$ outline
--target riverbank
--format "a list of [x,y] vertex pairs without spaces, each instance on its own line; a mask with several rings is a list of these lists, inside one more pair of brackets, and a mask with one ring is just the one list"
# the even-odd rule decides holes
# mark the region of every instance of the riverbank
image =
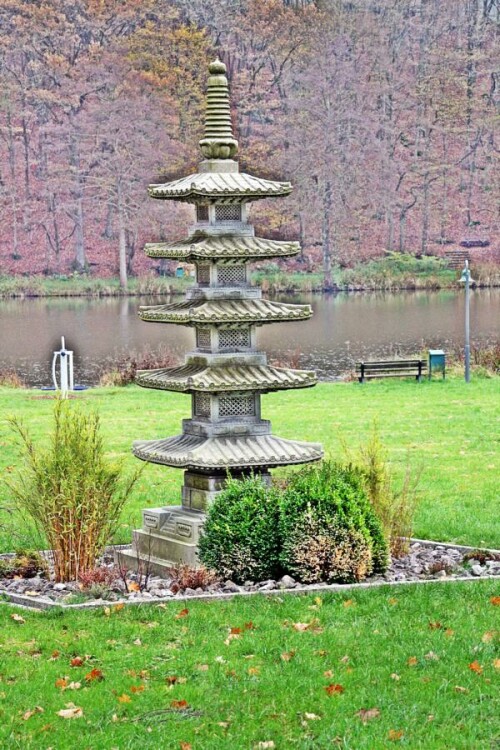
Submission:
[[[94,278],[84,275],[75,274],[50,277],[32,276],[28,277],[0,276],[0,298],[73,297],[100,297],[181,295],[195,282],[193,277],[169,277],[149,276],[130,279],[126,290],[121,288],[117,278]],[[394,254],[388,257],[344,269],[336,268],[332,272],[333,291],[393,291],[453,289],[460,287],[458,270],[448,269],[442,260],[434,257],[418,258],[408,255]],[[324,292],[324,278],[320,272],[289,272],[282,270],[275,264],[268,264],[252,273],[252,283],[262,286],[264,294]],[[500,287],[500,266],[492,264],[473,264],[473,274],[477,287]]]
[[[345,460],[344,444],[352,451],[366,441],[375,421],[398,481],[402,483],[408,464],[414,476],[421,472],[419,487],[420,501],[415,520],[414,536],[479,546],[497,546],[500,538],[497,479],[500,472],[500,457],[495,443],[500,415],[500,379],[475,376],[468,386],[460,377],[421,382],[382,380],[361,385],[357,383],[321,383],[315,388],[295,393],[281,393],[263,396],[263,415],[272,420],[274,432],[279,436],[322,442],[328,457]],[[122,459],[130,469],[138,463],[130,453],[132,440],[176,435],[189,411],[189,397],[181,394],[163,393],[129,386],[125,388],[94,388],[77,395],[78,401],[100,412],[105,443],[111,456]],[[0,477],[9,478],[19,463],[17,450],[6,422],[8,414],[15,414],[27,423],[36,441],[46,439],[51,423],[52,399],[41,391],[1,388],[0,393]],[[117,542],[129,542],[133,528],[139,524],[141,508],[179,503],[182,471],[150,464],[146,468],[124,513]],[[20,528],[10,525],[6,518],[7,528],[0,529],[0,553],[28,543]],[[0,509],[9,505],[9,493],[5,483],[0,481]]]

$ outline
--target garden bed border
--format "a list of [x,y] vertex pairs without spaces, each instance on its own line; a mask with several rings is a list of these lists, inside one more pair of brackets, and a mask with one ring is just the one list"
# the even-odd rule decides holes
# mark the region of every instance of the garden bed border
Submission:
[[[353,593],[357,590],[384,587],[412,586],[426,584],[434,584],[491,580],[500,580],[500,575],[470,577],[466,576],[405,581],[379,581],[345,584],[310,584],[297,588],[291,588],[279,587],[275,589],[267,590],[207,593],[189,595],[179,594],[149,599],[120,599],[112,601],[100,600],[70,604],[3,591],[0,595],[0,602],[30,610],[48,611],[53,609],[68,610],[91,610],[108,607],[113,609],[116,605],[135,606],[152,606],[169,603],[195,601],[229,600],[235,597],[258,596],[278,596],[286,594],[305,595],[317,593],[349,591]],[[456,549],[460,551],[481,551],[500,555],[500,550],[488,548],[413,538],[411,538],[410,543],[431,547],[440,546],[446,549]],[[130,547],[130,545],[118,545],[108,548],[111,550]]]

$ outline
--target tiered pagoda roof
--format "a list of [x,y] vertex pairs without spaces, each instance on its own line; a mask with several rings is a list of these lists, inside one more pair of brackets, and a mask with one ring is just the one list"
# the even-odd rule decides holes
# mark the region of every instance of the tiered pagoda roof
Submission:
[[250,261],[293,256],[300,251],[299,243],[257,238],[247,219],[247,204],[257,199],[287,196],[293,188],[289,182],[264,179],[240,172],[235,157],[239,146],[232,129],[225,65],[217,59],[209,68],[205,133],[200,145],[204,158],[197,173],[168,183],[150,185],[149,194],[152,198],[190,202],[196,207],[196,223],[188,238],[176,241],[147,244],[145,250],[149,257],[195,262],[197,282],[182,301],[139,308],[142,321],[192,326],[196,333],[196,348],[181,366],[138,372],[135,382],[144,387],[192,394],[192,416],[183,422],[183,432],[179,436],[134,442],[134,454],[143,460],[183,468],[195,473],[221,475],[229,469],[240,473],[252,470],[267,472],[268,468],[318,460],[322,455],[321,445],[279,438],[272,435],[269,423],[260,417],[260,397],[262,393],[313,386],[317,382],[314,372],[269,366],[265,354],[256,349],[256,327],[266,324],[307,320],[313,314],[310,305],[296,305],[263,299],[260,290],[251,287],[248,266]]

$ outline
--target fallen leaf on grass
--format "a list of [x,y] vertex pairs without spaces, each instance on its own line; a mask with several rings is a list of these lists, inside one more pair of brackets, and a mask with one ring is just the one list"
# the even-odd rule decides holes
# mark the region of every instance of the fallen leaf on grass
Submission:
[[324,689],[328,695],[340,694],[344,692],[344,687],[339,684],[331,684],[329,685],[324,687]]
[[254,746],[255,750],[271,750],[275,748],[276,747],[274,741],[270,740],[272,741],[261,741],[256,745]]
[[343,607],[346,608],[353,606],[355,606],[355,604],[354,600],[350,599],[343,601]]
[[219,721],[221,722],[217,722],[218,726],[222,727],[222,728],[226,729],[230,726],[230,722],[228,721]]
[[444,632],[445,636],[450,637],[452,637],[453,636],[455,632],[453,629],[449,628],[446,628]]
[[325,672],[324,670],[323,676],[327,678],[332,678],[333,676],[333,671],[331,670],[326,670]]
[[188,708],[189,706],[188,702],[185,700],[175,700],[171,701],[170,706],[174,709],[179,710],[183,710]]
[[198,670],[204,672],[209,670],[209,665],[207,664],[201,664],[197,665],[197,667]]
[[293,624],[293,627],[295,631],[301,632],[305,631],[309,628],[309,624],[307,623],[302,623],[298,622]]
[[61,689],[65,689],[67,686],[67,678],[57,678],[55,682],[55,687]]
[[496,669],[500,669],[500,658],[495,658],[492,663],[494,668]]
[[389,598],[388,603],[392,606],[396,606],[394,605],[398,604],[398,599],[393,597],[391,598]]
[[254,676],[260,675],[260,667],[250,667],[248,670],[248,674]]
[[322,718],[321,717],[313,713],[304,712],[304,719],[308,721],[315,720],[319,720]]
[[96,668],[94,668],[85,676],[85,680],[89,682],[96,681],[100,681],[104,680],[104,676],[101,670]]
[[467,693],[470,691],[466,688],[461,686],[455,686],[454,688],[455,692],[462,693]]
[[192,746],[190,743],[181,741],[180,744],[180,750],[192,750]]
[[66,709],[62,709],[56,713],[63,718],[68,719],[79,718],[83,716],[83,709],[74,705],[73,703],[68,703]]
[[314,633],[321,633],[323,630],[319,623],[319,621],[317,618],[313,618],[309,623],[303,623],[299,622],[292,625],[293,629],[300,632],[310,631]]
[[254,622],[250,621],[244,624],[244,628],[247,630],[251,630],[256,628],[255,627]]
[[399,681],[401,679],[400,675],[396,673],[392,673],[390,676],[392,680]]
[[390,729],[388,735],[388,739],[392,741],[397,741],[401,739],[404,735],[404,734],[403,730],[398,730]]
[[185,608],[176,614],[174,619],[180,619],[185,617],[189,614],[189,610],[186,608]]
[[133,641],[133,645],[140,646],[142,645],[142,641],[138,638]]
[[481,639],[483,643],[488,643],[494,640],[497,634],[497,631],[488,631],[483,634],[482,639]]
[[29,710],[24,713],[23,716],[23,720],[27,721],[32,716],[38,713],[43,713],[44,709],[40,706],[36,706],[33,710]]
[[27,621],[22,616],[16,613],[14,613],[10,615],[11,619],[20,624],[23,624]]
[[242,633],[242,628],[238,627],[231,627],[230,630],[230,635],[238,635]]
[[356,714],[361,720],[365,725],[369,721],[376,718],[380,715],[380,710],[376,707],[369,709],[360,709]]
[[78,667],[82,666],[84,662],[83,658],[78,656],[79,657],[75,657],[70,660],[70,666],[73,667]]
[[500,606],[500,596],[494,596],[490,598],[490,600],[491,604],[495,606]]
[[412,667],[418,664],[418,660],[417,657],[413,656],[411,657],[409,657],[407,661],[407,665]]
[[54,650],[49,660],[50,661],[54,661],[58,659],[60,655],[60,653],[58,650]]
[[440,629],[444,628],[443,627],[441,623],[442,622],[437,621],[435,622],[429,622],[429,628],[433,630]]
[[145,690],[145,686],[144,685],[140,685],[134,686],[134,685],[130,687],[130,691],[133,693],[140,693],[144,691]]
[[123,703],[129,703],[131,702],[131,698],[129,695],[124,693],[120,696],[118,696],[118,702]]
[[281,659],[286,662],[288,662],[292,660],[292,659],[295,655],[295,651],[293,650],[289,652],[283,652],[281,655]]
[[341,657],[339,661],[342,663],[346,664],[349,663],[350,659],[351,658],[347,655],[343,655],[345,656]]
[[439,656],[432,651],[429,651],[428,653],[424,655],[424,658],[431,661],[435,661],[439,660]]
[[69,683],[65,689],[72,690],[79,690],[81,687],[81,683],[79,682],[73,682],[73,681]]
[[482,674],[483,670],[482,666],[481,666],[477,660],[476,660],[469,664],[469,669],[474,672],[478,674]]

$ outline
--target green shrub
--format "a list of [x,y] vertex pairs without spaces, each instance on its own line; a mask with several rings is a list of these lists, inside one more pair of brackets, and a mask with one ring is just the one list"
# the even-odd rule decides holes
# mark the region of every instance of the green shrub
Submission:
[[81,575],[95,567],[96,561],[115,531],[122,508],[140,473],[136,471],[129,479],[122,481],[120,464],[112,464],[105,459],[98,414],[86,413],[66,400],[57,397],[54,408],[54,428],[46,447],[36,447],[25,427],[15,417],[9,421],[21,440],[24,462],[16,481],[9,485],[19,510],[29,516],[46,539],[53,555],[55,577],[57,581],[75,580]]
[[282,558],[286,563],[287,572],[295,576],[305,583],[312,583],[322,581],[329,583],[338,582],[344,583],[363,580],[373,569],[371,545],[361,532],[346,528],[332,521],[322,521],[315,517],[311,507],[310,507],[295,525],[283,543]]
[[[282,548],[280,558],[284,569],[304,581],[311,581],[312,571],[318,571],[321,580],[331,582],[336,581],[359,580],[372,572],[381,573],[386,569],[388,562],[388,551],[381,525],[367,498],[362,473],[356,468],[329,461],[325,461],[318,465],[304,468],[293,476],[283,494],[280,505],[280,535]],[[347,558],[350,554],[352,558],[352,567],[347,566]],[[310,552],[309,561],[307,557],[308,544]],[[338,545],[339,551],[336,557],[335,550]],[[308,539],[309,543],[302,541]]]
[[376,423],[373,423],[370,435],[354,455],[344,446],[347,455],[352,463],[358,467],[362,475],[367,496],[372,507],[381,523],[383,531],[393,557],[402,557],[408,553],[418,499],[417,489],[421,472],[412,470],[408,462],[402,484],[399,489],[395,489],[395,485],[388,462],[388,452],[381,441]]
[[199,546],[199,558],[208,568],[216,571],[222,577],[242,584],[246,579],[256,581],[276,577],[279,573],[279,494],[276,489],[267,487],[257,475],[241,480],[229,479],[226,487],[216,498],[208,512]]

